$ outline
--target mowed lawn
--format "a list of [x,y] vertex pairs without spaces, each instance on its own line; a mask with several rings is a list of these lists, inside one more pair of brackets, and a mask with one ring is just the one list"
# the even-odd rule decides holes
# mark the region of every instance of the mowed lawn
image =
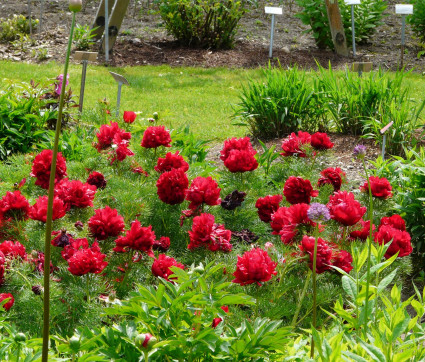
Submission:
[[[222,140],[232,136],[244,136],[247,132],[246,128],[232,125],[231,120],[242,86],[248,79],[261,80],[261,69],[194,68],[190,67],[148,66],[117,68],[89,65],[87,75],[84,105],[85,110],[93,109],[99,101],[105,98],[115,107],[118,86],[108,71],[116,72],[126,77],[130,83],[130,87],[122,86],[121,113],[125,110],[139,111],[143,113],[140,117],[151,117],[153,112],[158,112],[162,123],[171,128],[176,128],[183,125],[190,125],[190,130],[204,139]],[[28,82],[32,79],[38,82],[47,82],[63,72],[63,65],[53,62],[40,65],[0,61],[0,84],[9,81],[15,82],[22,81]],[[425,76],[414,73],[408,73],[405,78],[404,85],[411,87],[411,97],[419,100],[423,99],[425,92]],[[81,65],[70,64],[70,83],[75,95],[79,96],[81,76]],[[312,79],[313,73],[308,73],[308,79]],[[85,121],[91,121],[85,117]]]

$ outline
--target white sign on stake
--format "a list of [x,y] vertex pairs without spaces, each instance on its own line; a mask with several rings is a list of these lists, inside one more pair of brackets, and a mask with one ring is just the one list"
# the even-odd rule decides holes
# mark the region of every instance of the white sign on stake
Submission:
[[267,14],[282,15],[283,13],[283,8],[277,7],[265,7],[265,13]]
[[396,4],[395,7],[395,12],[396,14],[405,15],[409,15],[413,14],[413,5],[407,4]]
[[283,13],[283,8],[275,7],[265,7],[265,12],[266,14],[270,14],[272,15],[271,24],[271,32],[270,41],[269,58],[273,58],[272,57],[273,39],[274,33],[275,15],[282,15]]
[[361,1],[359,0],[346,0],[344,1],[346,5],[360,5],[361,3]]

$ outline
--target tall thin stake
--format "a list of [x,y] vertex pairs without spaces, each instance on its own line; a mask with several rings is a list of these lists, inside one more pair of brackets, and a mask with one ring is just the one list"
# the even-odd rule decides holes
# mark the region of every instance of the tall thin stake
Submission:
[[72,24],[68,43],[67,54],[65,62],[63,77],[63,82],[60,97],[58,114],[52,158],[48,196],[48,204],[46,224],[45,244],[44,281],[44,305],[43,328],[43,337],[42,362],[48,362],[49,338],[50,301],[50,273],[51,245],[52,220],[53,208],[53,199],[56,168],[59,138],[61,129],[61,123],[65,91],[68,72],[69,60],[75,22],[76,13],[73,10]]

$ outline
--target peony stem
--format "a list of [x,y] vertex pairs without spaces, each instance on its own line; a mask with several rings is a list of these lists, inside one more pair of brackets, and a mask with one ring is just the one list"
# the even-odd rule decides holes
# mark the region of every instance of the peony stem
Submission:
[[369,237],[367,241],[368,245],[367,267],[366,283],[365,306],[365,316],[364,333],[366,336],[368,325],[368,310],[369,294],[370,274],[371,250],[373,223],[373,203],[371,186],[365,162],[363,157],[362,161],[363,165],[368,184],[369,198],[369,209],[368,216],[370,221],[369,230]]
[[53,204],[54,188],[58,147],[61,125],[67,76],[68,72],[69,60],[72,42],[76,13],[73,11],[72,21],[64,69],[63,78],[63,83],[60,96],[58,115],[56,127],[50,175],[50,180],[48,194],[48,203],[45,238],[45,248],[44,252],[45,256],[44,269],[44,292],[43,325],[43,337],[42,358],[42,362],[48,361],[49,340],[50,301],[50,279],[51,239],[52,224]]
[[299,300],[296,311],[293,318],[291,325],[294,329],[296,327],[297,323],[297,319],[302,306],[303,301],[305,297],[310,280],[312,273],[310,272],[308,272],[308,274]]
[[[313,258],[312,274],[313,278],[313,328],[316,329],[317,313],[317,299],[316,278],[316,273],[317,255],[318,233],[318,227],[316,224],[315,231],[315,240]],[[312,359],[314,356],[314,347],[315,349],[313,336],[312,334],[311,341],[311,353],[310,355]]]
[[87,273],[86,276],[86,291],[87,299],[87,303],[90,303],[90,273]]

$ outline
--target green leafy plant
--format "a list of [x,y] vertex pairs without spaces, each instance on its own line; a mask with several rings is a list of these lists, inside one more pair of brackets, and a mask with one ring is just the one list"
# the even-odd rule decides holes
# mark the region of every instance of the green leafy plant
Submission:
[[205,0],[157,0],[156,3],[159,7],[159,12],[165,24],[167,31],[183,44],[194,47],[205,47],[218,49],[229,48],[233,46],[237,26],[240,19],[248,10],[249,1],[223,0],[219,1]]
[[425,1],[423,0],[413,0],[412,3],[414,8],[413,9],[413,14],[408,17],[408,21],[411,26],[413,31],[422,43],[425,42]]
[[94,33],[97,28],[98,27],[92,28],[91,29],[89,25],[83,25],[77,24],[74,31],[74,36],[73,41],[74,45],[77,50],[87,50],[96,42],[92,39],[94,39],[95,35]]
[[[30,29],[29,20],[25,18],[26,17],[22,15],[18,15],[14,14],[13,17],[8,19],[0,18],[0,41],[6,41],[6,42],[15,40],[22,36],[30,33]],[[39,22],[38,19],[32,19],[32,29],[35,30]]]
[[188,124],[187,126],[181,127],[176,130],[172,131],[173,147],[174,147],[180,150],[180,154],[187,157],[190,163],[200,162],[204,162],[208,153],[207,146],[212,140],[202,140],[197,137],[190,131],[190,127]]
[[305,71],[300,70],[296,67],[286,70],[280,67],[274,68],[270,65],[263,70],[264,81],[256,81],[250,80],[247,86],[243,86],[240,97],[240,102],[237,106],[234,116],[236,124],[243,125],[248,127],[253,136],[268,139],[277,137],[281,137],[285,134],[301,129],[306,130],[314,130],[319,128],[319,124],[323,114],[323,109],[317,105],[318,98],[311,86],[306,79]]
[[[305,24],[311,26],[307,32],[311,32],[319,49],[324,49],[328,47],[333,50],[333,44],[329,24],[325,2],[317,0],[297,0],[297,4],[303,9],[296,16]],[[356,5],[354,10],[355,16],[355,34],[357,43],[364,43],[372,36],[378,26],[383,24],[382,19],[387,6],[386,1],[363,0],[360,5]],[[338,2],[345,31],[346,38],[351,39],[351,6],[345,4],[343,0],[339,0]]]

